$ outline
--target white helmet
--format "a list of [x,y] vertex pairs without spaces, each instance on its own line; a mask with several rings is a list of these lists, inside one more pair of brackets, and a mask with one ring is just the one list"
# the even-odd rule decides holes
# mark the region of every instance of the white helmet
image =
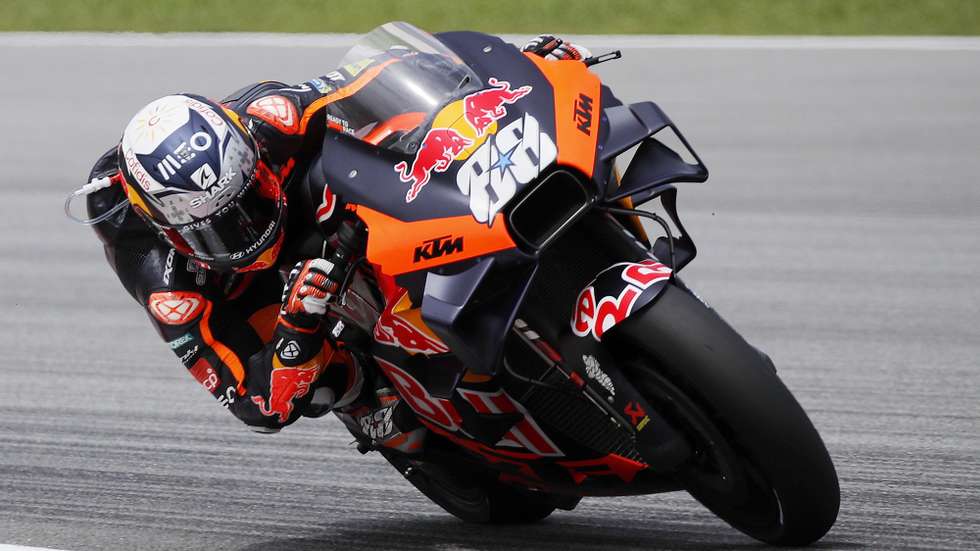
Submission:
[[182,94],[162,97],[142,108],[126,126],[118,152],[119,162],[129,200],[146,221],[160,232],[164,240],[183,254],[215,269],[254,270],[271,266],[282,242],[285,202],[279,181],[260,159],[255,141],[233,112],[203,97]]

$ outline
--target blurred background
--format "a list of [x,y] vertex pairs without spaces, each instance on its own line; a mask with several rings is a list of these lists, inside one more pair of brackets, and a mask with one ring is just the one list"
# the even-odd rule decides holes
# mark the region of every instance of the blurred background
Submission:
[[593,69],[625,102],[655,101],[671,116],[712,171],[707,184],[681,184],[680,212],[700,251],[682,276],[752,343],[772,355],[781,376],[817,425],[837,466],[843,497],[839,522],[819,545],[824,549],[970,549],[980,540],[980,215],[980,0],[595,0],[403,1],[213,0],[0,0],[0,31],[103,31],[107,33],[0,32],[0,272],[0,543],[71,549],[255,549],[438,549],[739,549],[757,547],[684,494],[589,500],[540,524],[505,530],[460,524],[426,500],[376,454],[359,455],[338,420],[305,418],[273,438],[252,433],[214,402],[177,361],[111,271],[91,230],[63,218],[62,199],[84,181],[96,157],[115,144],[132,113],[156,97],[181,90],[219,97],[250,82],[272,78],[294,84],[332,70],[355,36],[313,33],[359,33],[388,20],[407,20],[429,30],[473,29],[506,34],[517,46],[538,33],[570,34],[597,53],[622,48],[625,58]]
[[0,0],[0,31],[42,30],[47,31],[236,32],[364,32],[385,21],[404,20],[433,32],[464,29],[498,33],[566,33],[589,34],[626,33],[657,34],[815,35],[974,35],[980,33],[980,2],[973,0],[476,0],[472,1],[392,0],[371,1],[305,0],[178,0],[139,2],[127,0]]

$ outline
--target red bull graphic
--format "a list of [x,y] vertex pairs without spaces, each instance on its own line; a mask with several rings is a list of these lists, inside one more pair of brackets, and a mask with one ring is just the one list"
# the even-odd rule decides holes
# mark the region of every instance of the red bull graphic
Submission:
[[439,340],[430,336],[426,332],[412,324],[408,319],[393,312],[393,310],[407,301],[407,293],[403,290],[401,295],[391,301],[380,317],[375,327],[374,337],[377,342],[391,346],[399,347],[413,354],[439,354],[449,352],[449,348]]
[[262,415],[269,417],[276,415],[280,423],[286,423],[293,409],[293,400],[305,396],[309,391],[311,384],[316,380],[321,368],[315,365],[310,367],[284,367],[273,369],[270,378],[269,396],[268,400],[260,396],[254,396],[250,399],[258,406]]
[[672,272],[671,268],[655,260],[644,260],[638,263],[628,263],[621,276],[623,280],[642,289],[646,289],[655,283],[669,279]]
[[450,431],[455,431],[459,429],[462,420],[458,412],[449,400],[434,397],[430,395],[423,385],[408,373],[397,366],[380,358],[374,357],[388,378],[396,387],[400,395],[417,414]]
[[504,436],[496,445],[507,447],[522,448],[540,456],[564,456],[562,452],[544,432],[526,409],[522,405],[511,398],[505,391],[501,390],[492,393],[460,388],[456,391],[479,413],[485,415],[519,413],[523,416]]
[[574,334],[581,337],[590,335],[597,341],[601,340],[604,333],[627,318],[645,289],[656,283],[667,280],[671,277],[672,269],[656,260],[645,260],[638,263],[621,263],[610,266],[604,273],[617,268],[622,268],[620,285],[625,284],[619,291],[618,295],[597,293],[594,282],[580,293],[577,299],[571,325]]
[[469,123],[476,131],[478,136],[483,136],[489,124],[506,116],[507,112],[505,105],[514,103],[531,92],[533,87],[528,85],[512,90],[509,81],[500,81],[492,77],[487,82],[493,87],[467,95],[464,100],[464,116]]
[[422,189],[429,181],[432,172],[444,172],[461,152],[474,142],[455,130],[448,128],[431,128],[423,140],[410,168],[405,161],[400,162],[394,166],[395,171],[399,173],[400,181],[413,184],[406,195],[406,203],[413,202]]

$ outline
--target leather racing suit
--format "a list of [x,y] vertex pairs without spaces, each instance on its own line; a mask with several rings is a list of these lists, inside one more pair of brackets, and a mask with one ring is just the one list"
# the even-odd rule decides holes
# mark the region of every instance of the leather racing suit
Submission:
[[[130,295],[145,308],[154,326],[193,377],[238,418],[259,432],[275,432],[304,414],[317,415],[355,400],[362,383],[361,372],[349,356],[332,345],[327,318],[313,331],[291,326],[279,315],[285,275],[297,261],[328,256],[330,239],[338,227],[344,208],[327,188],[313,196],[312,185],[303,178],[306,165],[319,151],[327,125],[325,107],[333,101],[342,101],[349,86],[364,84],[342,69],[291,87],[280,82],[263,82],[248,86],[226,97],[221,103],[236,112],[258,143],[263,160],[281,178],[288,203],[285,237],[274,269],[237,274],[208,271],[165,244],[130,206],[94,227],[103,244],[107,260]],[[108,210],[126,197],[118,184],[88,195],[89,214],[94,217]],[[110,177],[118,173],[115,146],[97,161],[89,178]]]

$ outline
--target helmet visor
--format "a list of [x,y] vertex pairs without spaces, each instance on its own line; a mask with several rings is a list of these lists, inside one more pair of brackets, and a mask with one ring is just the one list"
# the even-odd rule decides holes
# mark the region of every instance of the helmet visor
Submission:
[[240,196],[229,202],[216,213],[202,220],[172,227],[190,250],[189,256],[215,267],[233,267],[247,264],[275,242],[283,219],[284,202],[278,185],[255,185],[254,178],[252,183],[245,188]]

